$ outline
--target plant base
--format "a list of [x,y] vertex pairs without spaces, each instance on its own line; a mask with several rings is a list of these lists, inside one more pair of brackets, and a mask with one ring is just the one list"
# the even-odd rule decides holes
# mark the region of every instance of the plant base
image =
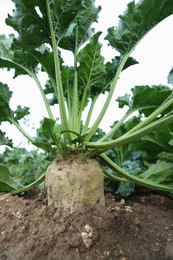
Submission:
[[68,211],[71,213],[78,211],[87,206],[93,206],[98,203],[105,204],[104,193],[104,177],[103,172],[100,166],[96,160],[92,159],[82,160],[81,156],[76,158],[62,161],[56,158],[49,166],[46,172],[46,177],[45,181],[47,189],[48,205],[53,205],[57,208]]

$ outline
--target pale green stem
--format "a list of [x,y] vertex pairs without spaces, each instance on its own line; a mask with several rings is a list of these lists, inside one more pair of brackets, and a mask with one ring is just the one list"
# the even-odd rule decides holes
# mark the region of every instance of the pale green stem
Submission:
[[92,113],[94,109],[96,102],[99,96],[95,96],[91,103],[87,116],[85,123],[85,124],[82,131],[82,135],[86,134],[88,130],[90,121],[91,119]]
[[127,113],[113,126],[113,127],[108,133],[98,140],[98,142],[103,142],[110,138],[111,138],[112,135],[120,128],[123,123],[134,111],[131,111]]
[[143,186],[152,189],[173,193],[173,187],[160,184],[155,183],[149,180],[143,179],[136,176],[130,174],[122,169],[115,163],[104,154],[102,154],[98,157],[100,157],[117,173],[118,173],[122,176],[128,180],[141,186]]
[[119,177],[116,175],[111,173],[104,169],[103,170],[104,172],[107,177],[109,177],[109,178],[114,180],[118,182],[127,182],[127,179],[120,177]]
[[[49,0],[46,0],[47,7],[47,11],[49,24],[51,36],[54,59],[55,69],[55,74],[57,86],[58,101],[60,110],[60,116],[62,124],[62,128],[63,130],[67,130],[69,129],[66,110],[65,104],[65,100],[63,90],[62,82],[61,77],[60,64],[58,50],[55,34],[54,30],[53,29],[53,25],[51,17],[51,12],[49,4]],[[70,138],[70,134],[68,137]]]
[[34,142],[34,139],[28,135],[25,131],[19,124],[19,123],[12,118],[10,117],[8,117],[8,121],[14,125],[15,125],[15,126],[22,134],[24,136],[32,143]]
[[51,110],[47,99],[44,93],[43,89],[39,80],[35,74],[31,71],[22,65],[12,60],[7,59],[5,60],[9,61],[13,63],[24,70],[25,71],[26,71],[29,76],[35,81],[38,87],[44,102],[46,109],[48,114],[51,119],[54,119],[53,115]]
[[[142,128],[151,122],[159,115],[170,106],[173,104],[173,98],[169,99],[168,97],[168,100],[164,102],[157,109],[144,120],[141,122],[136,126],[126,133],[127,135],[133,132]],[[172,95],[173,94],[169,95],[172,96]]]
[[36,187],[44,181],[45,177],[45,173],[43,174],[36,180],[32,183],[23,187],[18,189],[19,190],[15,190],[11,191],[11,195],[12,193],[13,195],[22,193],[32,189],[35,187]]
[[84,143],[86,147],[90,148],[101,149],[101,152],[103,152],[111,148],[120,146],[135,141],[148,134],[171,123],[173,122],[173,115],[171,115],[165,118],[162,118],[146,126],[141,129],[131,133],[127,135],[128,134],[125,134],[119,138],[115,140],[106,142],[86,142]]
[[79,105],[78,96],[78,85],[77,68],[77,64],[78,46],[78,25],[76,25],[76,38],[75,45],[74,62],[74,75],[73,88],[72,111],[72,128],[71,130],[78,132],[80,132],[80,122],[78,120],[78,109]]
[[125,54],[121,62],[119,68],[118,66],[117,72],[115,76],[111,85],[111,87],[109,93],[105,102],[100,113],[95,122],[90,129],[86,138],[87,141],[91,138],[96,131],[105,114],[110,103],[112,99],[115,89],[117,83],[119,79],[119,76],[125,64],[131,53],[132,52]]
[[51,120],[52,118],[54,121],[54,117],[50,108],[50,106],[44,92],[40,82],[35,74],[32,75],[34,76],[32,76],[36,83],[39,89],[43,99],[47,112]]

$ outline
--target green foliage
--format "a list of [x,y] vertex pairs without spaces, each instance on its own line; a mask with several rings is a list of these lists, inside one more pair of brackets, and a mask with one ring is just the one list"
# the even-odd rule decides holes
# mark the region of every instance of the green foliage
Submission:
[[[124,195],[133,191],[134,185],[128,186],[127,180],[137,184],[171,193],[173,189],[171,182],[171,171],[169,167],[172,163],[162,159],[161,164],[156,157],[163,152],[172,153],[172,145],[173,117],[172,113],[173,105],[173,97],[171,89],[165,86],[134,86],[132,94],[117,98],[120,108],[127,106],[128,110],[121,120],[116,121],[116,110],[113,114],[115,122],[109,132],[105,134],[101,133],[99,126],[102,121],[113,96],[121,72],[127,68],[138,63],[130,55],[142,39],[159,23],[173,13],[172,0],[143,0],[129,3],[124,14],[119,16],[120,20],[118,25],[108,29],[108,33],[106,37],[107,43],[119,52],[119,56],[113,57],[111,61],[106,63],[101,53],[102,47],[99,38],[102,32],[94,32],[92,25],[97,21],[101,7],[95,7],[95,1],[87,0],[47,0],[43,1],[37,0],[12,0],[15,5],[14,13],[6,18],[6,23],[15,30],[18,34],[8,36],[0,35],[0,68],[14,69],[14,77],[21,75],[29,75],[37,85],[43,100],[48,116],[42,120],[36,136],[32,137],[21,127],[20,120],[29,114],[29,107],[22,108],[18,103],[15,112],[10,107],[10,101],[12,93],[6,84],[0,83],[0,125],[4,120],[14,124],[17,128],[31,143],[47,152],[51,152],[54,156],[58,154],[64,155],[70,151],[80,153],[84,153],[88,156],[96,156],[104,166],[108,164],[108,171],[104,168],[106,177],[122,182],[117,191]],[[37,184],[36,177],[25,169],[25,174],[14,173],[23,180],[22,185],[29,184],[28,189]],[[98,98],[101,94],[107,92],[107,98],[99,109],[99,113],[94,123],[90,125],[90,120]],[[71,51],[73,58],[73,66],[65,65],[61,55],[61,49]],[[0,139],[1,144],[12,146],[12,143],[1,130]],[[48,78],[46,84],[42,86],[39,71],[45,72]],[[29,165],[31,160],[37,160],[25,151],[26,157],[23,163]],[[59,104],[59,114],[54,116],[52,109],[53,104]],[[82,121],[84,108],[89,104],[89,111],[85,121]],[[14,170],[10,168],[10,172],[3,170],[5,175],[13,174]],[[134,159],[134,153],[141,155],[139,160]],[[155,174],[151,174],[150,167],[152,167]],[[43,180],[37,175],[38,182]],[[59,123],[57,123],[56,117],[60,117]],[[148,160],[150,154],[153,161]],[[168,80],[171,82],[171,73]],[[163,174],[164,168],[167,173]],[[10,154],[6,149],[5,153]],[[22,164],[17,161],[17,165]],[[134,116],[135,111],[138,115]]]
[[53,151],[53,146],[57,145],[57,149],[60,144],[61,134],[61,130],[60,126],[57,125],[54,120],[48,118],[44,118],[41,122],[41,126],[40,127],[37,131],[37,136],[34,140],[33,145],[34,143],[37,147],[41,148],[46,151]]
[[[14,189],[18,189],[26,185],[30,184],[36,180],[43,174],[51,160],[51,157],[47,154],[38,152],[37,150],[32,151],[28,151],[24,148],[21,148],[13,147],[13,149],[6,148],[4,152],[5,153],[0,154],[0,172],[1,176],[0,179],[0,191],[11,191]],[[3,182],[3,186],[2,184],[1,182]]]
[[120,15],[120,21],[118,26],[116,27],[109,28],[107,37],[106,37],[109,41],[110,45],[120,52],[123,55],[128,52],[131,51],[132,47],[136,45],[146,33],[147,33],[157,24],[163,20],[163,19],[172,14],[172,0],[146,0],[144,1],[139,1],[139,3],[135,4],[135,1],[129,3],[126,12],[122,15]]
[[21,185],[20,185],[16,182],[10,177],[10,173],[8,168],[2,165],[0,165],[0,191],[9,192],[13,190],[17,190],[17,189],[21,188]]

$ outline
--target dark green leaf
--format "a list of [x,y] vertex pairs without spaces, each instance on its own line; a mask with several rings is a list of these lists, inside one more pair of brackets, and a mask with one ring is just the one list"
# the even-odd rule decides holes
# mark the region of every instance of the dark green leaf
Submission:
[[[145,85],[147,86],[136,86],[131,90],[132,92],[132,96],[126,94],[123,96],[118,98],[117,100],[119,103],[119,108],[123,108],[125,105],[129,107],[129,110],[138,110],[141,115],[142,113],[146,116],[150,115],[157,108],[172,94],[172,90],[167,86],[161,85],[156,86],[156,85],[151,86]],[[163,115],[173,110],[173,106],[169,107],[171,108],[164,110],[161,115]]]
[[170,141],[172,138],[172,132],[169,125],[159,129],[150,134],[143,137],[139,140],[132,143],[134,144],[131,144],[131,148],[133,148],[133,150],[137,150],[145,153],[143,153],[144,158],[143,159],[149,162],[155,162],[158,157],[159,159],[158,154],[159,154],[164,151],[165,152],[173,152],[173,148],[170,143]]
[[168,78],[168,82],[169,84],[173,84],[173,68],[169,73]]
[[9,102],[12,95],[12,92],[11,92],[6,84],[0,83],[0,124],[3,121],[8,121],[8,116],[9,118],[12,114],[12,112],[9,106]]
[[[76,32],[76,28],[78,28],[78,45],[80,45],[87,40],[93,30],[91,29],[91,25],[96,19],[100,8],[95,8],[94,1],[88,0],[53,0],[49,2],[51,10],[51,16],[56,37],[57,41],[60,41],[60,47],[70,50],[74,51],[76,39],[75,38]],[[17,31],[19,35],[17,39],[15,39],[15,46],[18,47],[28,49],[34,49],[40,46],[45,43],[51,43],[51,37],[49,27],[47,9],[46,5],[46,1],[34,0],[33,1],[27,0],[12,0],[15,4],[15,12],[6,19],[6,23]]]
[[23,109],[20,105],[18,106],[17,107],[17,108],[14,113],[14,118],[17,120],[19,120],[25,117],[25,116],[30,114],[29,109],[28,107],[23,107]]
[[41,148],[44,150],[49,151],[53,149],[53,146],[57,145],[57,147],[60,143],[61,135],[61,130],[59,125],[57,125],[55,121],[51,119],[47,118],[44,118],[41,122],[41,126],[37,131],[37,136],[34,140],[33,144],[40,148]]
[[19,46],[21,48],[25,47],[25,49],[34,49],[41,46],[45,42],[49,43],[50,41],[50,35],[46,10],[46,3],[45,1],[33,0],[32,1],[28,0],[11,0],[13,1],[15,5],[15,9],[12,16],[10,14],[6,20],[7,25],[11,26],[14,30],[18,32],[19,36],[18,37],[15,41],[15,46]]
[[158,146],[159,146],[164,150],[171,152],[173,152],[173,148],[169,143],[169,142],[173,137],[173,135],[171,131],[170,130],[169,126],[166,126],[162,128],[156,131],[155,131],[149,135],[146,136],[140,139],[143,141],[147,141],[153,143],[154,143]]
[[122,54],[128,53],[140,40],[143,36],[149,32],[154,26],[173,13],[173,7],[172,0],[142,0],[137,3],[134,1],[128,4],[128,8],[124,14],[119,16],[120,20],[118,27],[114,28],[115,27],[109,28],[107,37],[105,38],[109,41],[110,45],[120,52]]
[[94,96],[101,93],[104,89],[106,83],[104,79],[106,73],[104,65],[104,60],[103,56],[100,55],[102,45],[98,42],[98,39],[100,35],[100,31],[91,38],[90,43],[85,46],[81,51],[79,54],[79,59],[80,65],[78,68],[79,81],[82,87],[83,85],[84,89],[87,89],[88,95]]
[[[112,81],[115,75],[120,64],[121,60],[122,57],[120,56],[116,56],[111,62],[107,62],[105,65],[106,73],[106,82],[108,83]],[[138,63],[136,60],[131,57],[129,57],[126,62],[123,68],[123,70],[124,70],[129,67]]]
[[36,72],[37,70],[37,66],[38,62],[37,61],[34,57],[30,52],[24,51],[21,49],[17,50],[13,50],[12,48],[12,44],[14,40],[14,35],[10,35],[9,37],[2,35],[0,37],[0,68],[4,68],[11,69],[11,68],[15,69],[15,73],[14,77],[16,77],[19,75],[29,75],[29,72]]
[[[132,109],[134,109],[138,108],[140,113],[144,113],[145,117],[149,115],[158,107],[170,96],[172,92],[170,88],[166,86],[161,85],[157,86],[153,85],[152,87],[148,86],[137,86],[134,88],[132,90],[133,95],[132,100]],[[170,112],[173,108],[173,106],[172,105],[169,109]],[[168,109],[162,113],[163,114],[167,113],[168,111]]]
[[6,166],[0,165],[0,191],[3,192],[11,192],[12,190],[16,190],[20,188],[22,188],[22,186],[17,183],[11,178],[9,170]]
[[34,145],[39,148],[43,149],[45,151],[52,151],[52,145],[50,143],[46,142],[46,138],[36,137],[34,143],[33,141],[33,145]]
[[[70,3],[68,12],[69,11],[73,10],[74,14],[76,14],[76,15],[70,23],[66,30],[66,31],[61,39],[60,43],[60,47],[71,51],[74,52],[75,48],[76,40],[78,48],[80,46],[89,39],[93,32],[93,30],[91,27],[92,23],[96,21],[97,19],[98,13],[99,13],[101,9],[100,7],[96,8],[94,4],[94,1],[90,0],[84,0],[79,2],[81,2],[81,4],[77,3],[77,1],[62,1],[63,3],[68,2],[66,3]],[[64,13],[64,15],[66,15],[65,19],[66,21],[68,16]],[[77,10],[74,10],[75,6]]]
[[13,144],[12,140],[7,137],[6,137],[5,133],[0,130],[0,146],[3,145],[5,145],[11,147],[13,146]]
[[123,108],[125,106],[131,107],[131,101],[130,96],[131,98],[130,94],[125,94],[124,96],[118,97],[116,101],[118,101],[119,105],[119,108]]

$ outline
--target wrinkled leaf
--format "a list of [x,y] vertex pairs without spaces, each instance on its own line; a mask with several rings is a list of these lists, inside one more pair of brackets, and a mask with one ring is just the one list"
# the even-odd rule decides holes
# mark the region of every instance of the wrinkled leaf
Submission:
[[12,112],[9,106],[9,102],[12,95],[12,92],[11,92],[6,84],[0,83],[0,124],[3,121],[8,121],[8,117],[10,117],[12,113]]
[[5,133],[0,130],[0,146],[3,145],[10,146],[8,147],[13,147],[13,141],[7,137],[6,137]]
[[168,152],[164,151],[162,152],[157,155],[157,159],[165,161],[172,162],[173,164],[173,153]]
[[79,81],[81,85],[85,87],[83,88],[88,90],[87,91],[92,93],[93,96],[98,94],[102,92],[105,85],[105,80],[104,80],[106,72],[105,69],[104,64],[104,60],[103,56],[100,55],[102,45],[98,42],[98,39],[100,35],[100,31],[91,38],[90,43],[85,46],[81,51],[79,54],[79,59],[80,65],[78,68]]
[[[15,46],[24,47],[27,49],[30,49],[38,47],[44,43],[46,42],[49,43],[50,41],[50,34],[48,24],[48,19],[46,13],[46,5],[45,1],[33,0],[32,1],[28,0],[11,0],[14,2],[15,6],[15,10],[12,15],[8,15],[8,17],[6,20],[6,24],[12,27],[16,31],[17,31],[19,35],[17,39],[15,39]],[[35,8],[38,7],[38,9]]]
[[[105,65],[106,73],[106,81],[107,83],[112,81],[115,75],[120,64],[121,60],[122,57],[120,56],[116,56],[111,62],[107,62]],[[126,62],[123,68],[123,70],[124,70],[129,67],[138,63],[136,60],[131,57],[129,57]],[[106,89],[109,90],[109,88]]]
[[[80,46],[90,38],[94,31],[91,27],[92,23],[96,21],[97,19],[98,13],[99,13],[101,9],[100,7],[96,8],[93,0],[82,0],[80,6],[78,3],[77,5],[77,9],[78,11],[74,20],[69,24],[68,28],[61,39],[60,43],[60,47],[65,49],[70,50],[73,52],[75,51],[75,44],[77,43],[78,48]],[[73,7],[75,6],[75,2],[73,1],[69,1]],[[68,6],[73,10],[72,7]],[[67,17],[64,18],[67,19]]]
[[126,12],[122,15],[119,16],[120,20],[119,24],[116,28],[112,27],[108,29],[108,34],[106,37],[112,47],[119,51],[123,55],[131,51],[134,46],[139,42],[142,37],[146,34],[155,26],[164,19],[173,13],[173,9],[172,0],[142,0],[135,4],[135,1],[129,3]]
[[28,107],[23,107],[23,109],[20,105],[18,106],[17,107],[17,108],[14,113],[14,118],[17,120],[19,120],[25,117],[25,116],[30,114],[29,109]]
[[132,195],[133,192],[134,194],[135,188],[135,184],[133,183],[125,182],[121,182],[116,192],[116,194],[120,194],[122,197],[126,197]]
[[[59,47],[74,51],[76,39],[75,40],[76,30],[78,31],[78,45],[80,45],[87,40],[93,31],[91,28],[91,24],[96,20],[100,8],[96,8],[93,1],[89,0],[83,0],[85,1],[77,0],[53,0],[49,2],[51,10],[51,16],[54,29],[57,41],[60,42]],[[46,1],[32,0],[34,1],[26,0],[12,0],[15,4],[15,12],[6,19],[6,23],[13,28],[18,32],[19,36],[15,41],[15,47],[24,47],[31,50],[41,46],[42,44],[47,43],[51,43],[51,37],[49,28],[48,17],[47,12]]]
[[12,44],[14,40],[14,35],[11,35],[8,37],[4,35],[1,35],[0,38],[0,68],[4,68],[11,69],[11,68],[15,69],[15,73],[14,77],[16,77],[19,75],[29,75],[30,72],[36,72],[37,70],[37,65],[38,63],[36,59],[34,59],[34,55],[32,58],[30,53],[25,50],[24,52],[22,49],[16,50],[12,49]]
[[[156,85],[150,86],[146,85],[143,85],[139,86],[135,86],[135,87],[131,89],[133,95],[129,94],[130,95],[125,94],[124,96],[120,97],[119,96],[117,100],[119,103],[119,107],[122,108],[125,106],[129,106],[129,110],[138,110],[141,115],[142,113],[146,116],[150,115],[153,111],[154,111],[172,94],[172,90],[167,86],[161,85]],[[168,107],[170,108],[162,112],[162,116],[163,115],[173,110],[173,106]]]

